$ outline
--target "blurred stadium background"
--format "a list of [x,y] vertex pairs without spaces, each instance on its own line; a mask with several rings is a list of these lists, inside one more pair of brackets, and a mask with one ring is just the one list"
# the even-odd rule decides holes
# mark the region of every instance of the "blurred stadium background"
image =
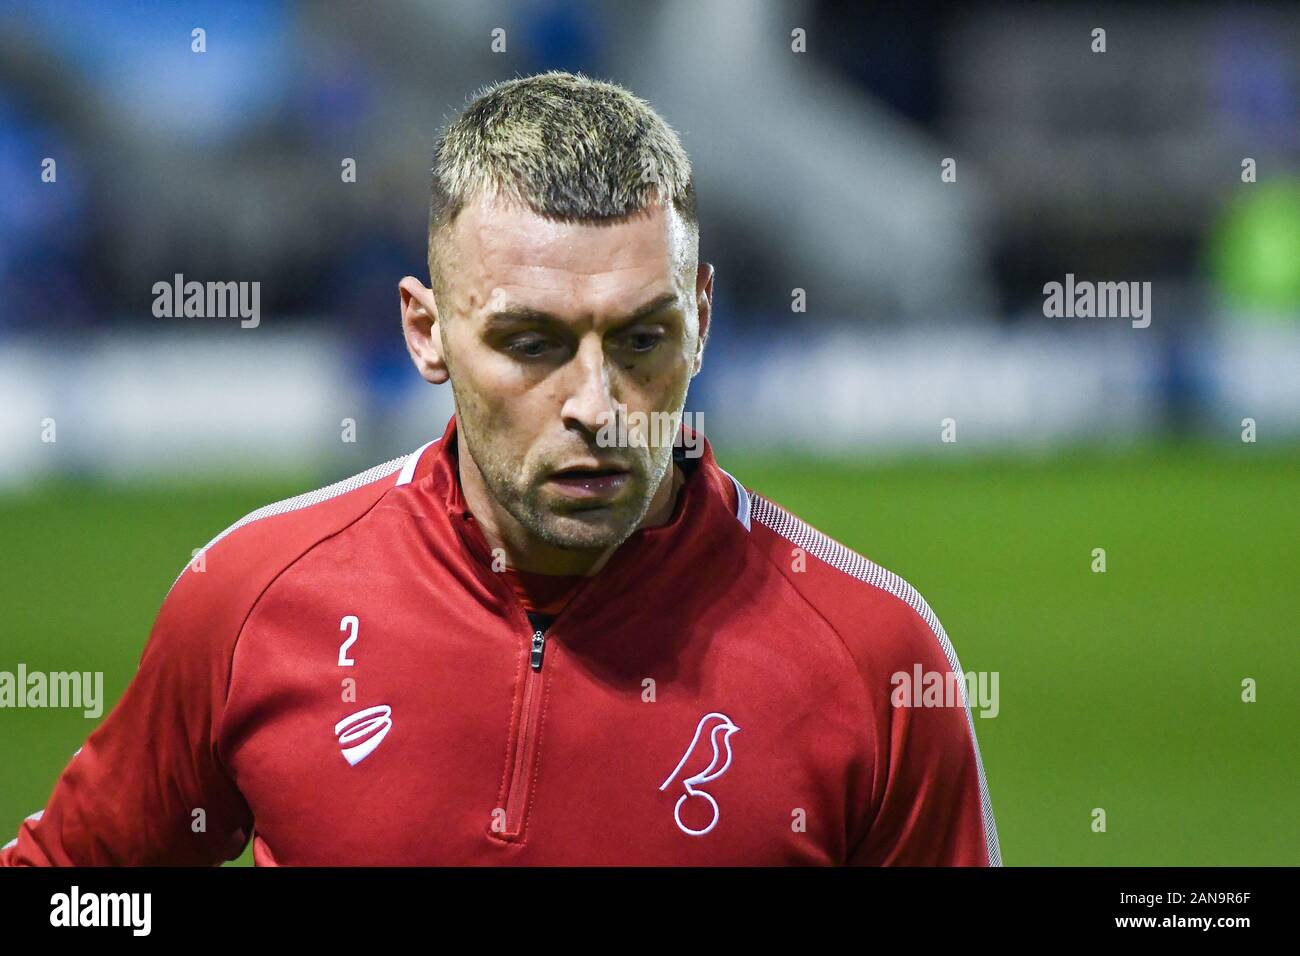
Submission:
[[[396,281],[408,272],[424,278],[428,163],[435,130],[483,83],[556,67],[620,81],[653,103],[678,130],[696,166],[704,256],[718,266],[714,333],[691,399],[724,465],[744,482],[914,583],[946,625],[966,669],[1000,672],[1001,713],[976,722],[1008,864],[1294,864],[1300,861],[1297,609],[1300,527],[1300,9],[1293,5],[883,5],[856,12],[837,2],[509,0],[368,3],[0,1],[0,669],[103,670],[110,704],[125,688],[162,595],[194,549],[255,506],[330,482],[417,447],[444,427],[451,397],[413,375],[399,335]],[[94,725],[74,711],[0,711],[0,843],[46,800],[57,773]],[[261,282],[261,325],[244,329],[237,319],[154,318],[152,285],[179,273],[188,280]],[[1153,321],[1045,318],[1042,286],[1069,274],[1093,281],[1151,281]],[[1108,833],[1090,832],[1094,807],[1107,809]],[[1239,700],[1246,677],[1259,682],[1258,703]],[[1107,549],[1107,573],[1091,572],[1093,548]],[[206,30],[206,53],[191,52],[193,28]],[[57,160],[57,182],[42,182],[43,159]],[[956,159],[956,182],[941,181],[943,159]],[[794,29],[806,30],[806,53],[791,52]],[[1096,27],[1106,30],[1106,52],[1091,51]],[[939,440],[949,417],[958,441]]]

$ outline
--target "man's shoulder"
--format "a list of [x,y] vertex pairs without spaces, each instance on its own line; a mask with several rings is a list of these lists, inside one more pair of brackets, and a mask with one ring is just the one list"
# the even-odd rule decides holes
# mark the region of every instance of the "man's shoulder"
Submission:
[[403,455],[326,486],[260,507],[233,523],[196,552],[171,586],[159,616],[159,625],[184,624],[184,631],[222,632],[233,640],[244,618],[271,583],[318,544],[342,532],[363,518],[397,485],[409,483],[424,447],[413,453]]
[[838,634],[862,670],[891,669],[916,663],[956,667],[956,656],[947,635],[926,599],[904,578],[836,540],[763,495],[749,492],[749,514],[754,542],[816,615]]

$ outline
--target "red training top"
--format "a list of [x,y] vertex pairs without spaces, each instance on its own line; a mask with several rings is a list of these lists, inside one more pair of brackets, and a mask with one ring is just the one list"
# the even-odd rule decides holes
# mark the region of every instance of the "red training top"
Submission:
[[531,624],[508,575],[495,573],[486,543],[466,507],[455,466],[455,419],[439,441],[340,483],[255,511],[209,544],[202,565],[187,567],[166,597],[131,685],[63,771],[43,813],[31,816],[0,855],[1,864],[215,864],[239,855],[251,837],[258,865],[885,864],[997,865],[999,845],[965,693],[957,705],[895,706],[898,675],[961,675],[952,645],[928,606],[910,585],[743,487],[718,466],[707,441],[699,458],[678,462],[687,475],[668,524],[636,531],[543,629]]

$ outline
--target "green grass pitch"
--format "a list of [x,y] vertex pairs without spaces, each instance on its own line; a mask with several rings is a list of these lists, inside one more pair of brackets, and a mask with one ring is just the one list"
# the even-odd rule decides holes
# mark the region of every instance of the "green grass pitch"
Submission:
[[[908,579],[926,598],[950,634],[965,669],[999,672],[1000,714],[975,720],[1007,865],[1294,865],[1300,862],[1300,818],[1294,807],[1300,754],[1300,656],[1296,621],[1300,595],[1300,451],[1246,446],[1216,450],[1198,446],[1124,452],[1081,451],[1037,460],[982,458],[908,460],[885,463],[721,455],[727,470],[833,537]],[[134,672],[150,623],[168,587],[193,550],[250,509],[337,478],[230,486],[126,486],[75,482],[0,496],[5,572],[0,578],[0,669],[102,670],[110,707]],[[11,838],[23,816],[43,806],[58,773],[95,724],[74,710],[0,710],[0,843]],[[1258,682],[1258,702],[1242,703],[1241,682],[1248,677]],[[1092,573],[1092,549],[1106,549],[1107,571]],[[1105,808],[1108,832],[1093,833],[1091,812]]]

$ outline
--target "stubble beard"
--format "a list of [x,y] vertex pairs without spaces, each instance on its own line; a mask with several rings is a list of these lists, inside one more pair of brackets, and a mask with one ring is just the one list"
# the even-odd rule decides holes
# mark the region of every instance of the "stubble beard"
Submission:
[[599,553],[620,545],[638,529],[650,509],[655,491],[671,463],[671,454],[662,462],[628,461],[629,483],[622,496],[613,504],[594,507],[589,503],[561,503],[561,508],[549,507],[545,500],[553,497],[544,491],[545,476],[551,471],[548,466],[535,477],[523,474],[522,469],[491,470],[483,476],[490,493],[531,535],[553,547],[570,551]]
[[[566,501],[544,491],[546,478],[560,462],[548,462],[529,471],[524,462],[497,455],[487,442],[480,442],[475,428],[461,421],[466,443],[491,498],[532,536],[550,546],[567,551],[601,553],[622,544],[638,529],[650,509],[655,493],[672,463],[672,446],[653,449],[648,457],[633,455],[626,460],[630,483],[614,504],[593,506],[592,502]],[[559,504],[559,508],[548,505],[548,499]]]

